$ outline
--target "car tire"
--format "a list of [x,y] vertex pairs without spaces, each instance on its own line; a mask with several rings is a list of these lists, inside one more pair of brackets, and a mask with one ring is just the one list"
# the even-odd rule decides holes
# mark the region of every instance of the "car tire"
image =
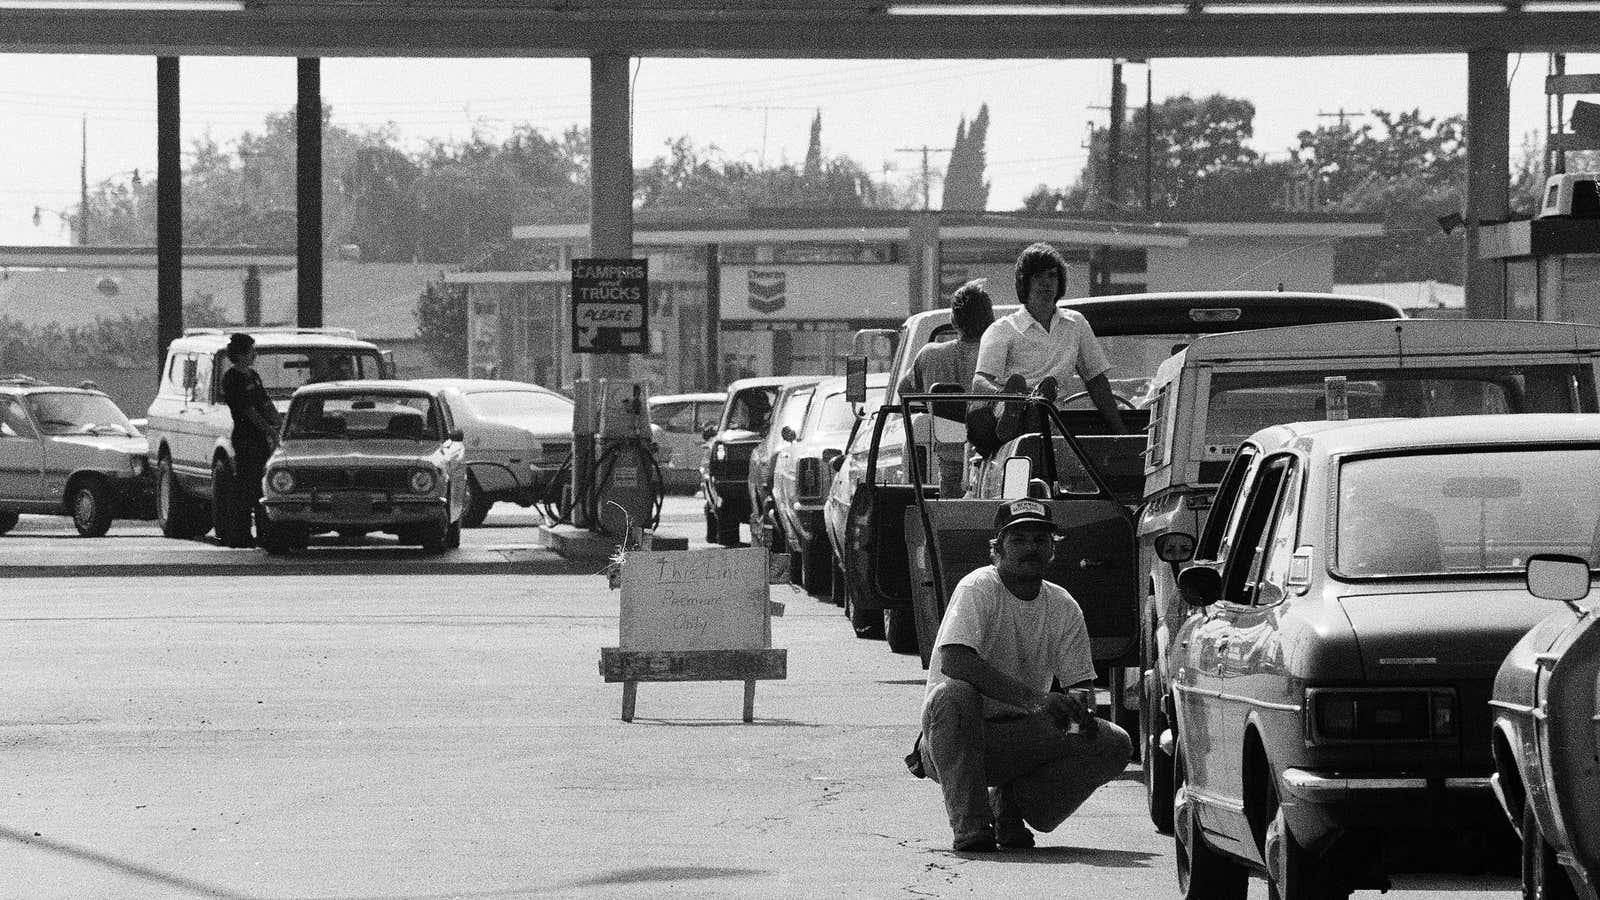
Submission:
[[860,610],[851,600],[846,601],[846,614],[849,618],[853,629],[857,637],[862,639],[881,640],[885,638],[884,618],[882,610]]
[[1173,831],[1174,762],[1172,758],[1160,748],[1160,735],[1169,727],[1157,693],[1154,670],[1146,669],[1142,680],[1139,730],[1144,758],[1143,770],[1149,816],[1153,826],[1158,833],[1171,835]]
[[823,538],[819,535],[809,543],[802,543],[800,553],[800,584],[807,593],[820,599],[829,596],[833,588],[833,570],[831,549]]
[[449,526],[443,522],[421,526],[418,530],[416,540],[427,554],[441,554],[448,548]]
[[912,609],[889,609],[884,611],[884,632],[890,651],[900,654],[919,654],[920,645],[915,625],[915,615]]
[[467,482],[467,501],[460,520],[461,527],[472,528],[480,527],[484,522],[494,502],[486,497],[477,485],[475,478],[468,477]]
[[1522,817],[1522,860],[1521,869],[1522,897],[1526,900],[1576,900],[1577,895],[1566,872],[1557,861],[1554,849],[1545,839],[1536,817],[1531,799],[1525,799]]
[[458,549],[461,545],[461,535],[463,524],[462,522],[453,523],[447,527],[445,546],[446,549]]
[[224,457],[219,457],[212,464],[212,485],[213,495],[212,508],[213,530],[217,538],[224,546],[233,547],[245,546],[248,535],[242,533],[237,501],[234,469],[230,461]]
[[1174,830],[1175,858],[1180,894],[1184,900],[1246,900],[1249,872],[1242,863],[1217,851],[1206,842],[1200,827],[1196,806],[1189,800],[1180,749],[1176,767],[1177,786],[1174,795]]
[[1270,900],[1348,900],[1351,891],[1338,879],[1338,873],[1323,860],[1301,845],[1290,829],[1274,783],[1269,789],[1272,800],[1271,817],[1267,824],[1261,853],[1268,870],[1268,893]]
[[170,538],[189,539],[198,537],[211,529],[210,512],[203,503],[190,496],[178,482],[169,457],[162,455],[157,464],[156,509],[157,523],[163,535]]
[[256,521],[257,545],[269,555],[276,556],[287,556],[296,549],[296,541],[289,526],[274,523],[262,512],[258,510],[255,517]]
[[86,537],[100,537],[106,534],[114,517],[115,499],[106,484],[97,478],[90,477],[76,483],[70,492],[68,500],[74,526],[80,535]]
[[726,510],[717,510],[715,522],[715,542],[725,547],[737,547],[740,543],[740,524],[739,520],[728,515]]
[[846,604],[845,596],[848,586],[841,565],[833,555],[830,548],[829,557],[831,576],[831,587],[829,599],[837,606],[843,608]]
[[709,502],[704,506],[704,511],[706,523],[706,534],[705,541],[709,544],[717,542],[718,529],[716,516]]
[[[1131,667],[1114,665],[1109,668],[1107,680],[1109,690],[1108,719],[1131,735],[1137,734],[1140,721],[1140,711],[1136,708],[1131,710],[1126,708],[1124,699],[1127,692],[1127,679]],[[1139,762],[1141,758],[1141,745],[1136,740],[1133,744],[1132,762]]]
[[0,535],[4,535],[10,531],[18,524],[20,516],[17,512],[6,510],[0,510]]

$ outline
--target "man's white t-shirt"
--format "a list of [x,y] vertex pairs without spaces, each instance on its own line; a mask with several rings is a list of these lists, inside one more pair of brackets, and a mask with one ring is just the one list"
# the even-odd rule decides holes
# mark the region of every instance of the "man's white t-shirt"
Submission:
[[1003,384],[1011,374],[1021,374],[1030,388],[1036,386],[1047,376],[1054,376],[1060,384],[1075,373],[1085,382],[1108,371],[1111,364],[1086,318],[1079,312],[1057,308],[1048,332],[1024,307],[995,321],[982,335],[978,352],[976,371],[991,375],[996,383]]
[[[1053,676],[1064,687],[1095,679],[1090,639],[1080,607],[1066,589],[1047,580],[1034,600],[1022,600],[1006,588],[993,564],[970,573],[957,584],[937,635],[928,670],[927,685],[929,689],[949,679],[942,671],[942,648],[955,643],[973,648],[985,662],[1002,672],[1042,692],[1050,690]],[[1014,714],[1027,711],[985,696],[985,716]]]

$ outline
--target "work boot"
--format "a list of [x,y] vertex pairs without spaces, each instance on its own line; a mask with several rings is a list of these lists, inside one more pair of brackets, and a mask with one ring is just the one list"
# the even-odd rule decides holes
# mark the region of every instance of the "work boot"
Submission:
[[[1001,402],[1001,410],[996,423],[996,438],[1002,446],[1021,434],[1021,423],[1024,403],[1016,402]],[[1005,383],[1001,391],[1007,394],[1022,394],[1026,392],[1026,382],[1020,374],[1012,374]]]
[[1035,838],[1024,822],[1021,814],[1010,796],[1011,788],[1007,785],[988,788],[991,807],[995,813],[996,827],[996,841],[999,847],[1005,849],[1027,849],[1035,846]]
[[957,836],[954,841],[953,848],[954,852],[975,853],[987,853],[994,852],[998,850],[993,827],[985,824],[980,830],[968,834]]

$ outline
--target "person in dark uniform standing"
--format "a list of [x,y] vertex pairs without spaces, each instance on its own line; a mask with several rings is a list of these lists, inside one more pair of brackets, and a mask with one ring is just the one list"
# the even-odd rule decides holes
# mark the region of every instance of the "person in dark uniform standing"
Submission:
[[253,365],[255,360],[254,340],[249,334],[235,333],[230,338],[226,351],[231,365],[222,378],[222,393],[232,415],[233,426],[231,439],[234,453],[234,479],[231,502],[218,504],[217,526],[218,538],[231,547],[249,547],[255,545],[252,536],[252,520],[254,508],[260,499],[266,462],[279,440],[280,417]]

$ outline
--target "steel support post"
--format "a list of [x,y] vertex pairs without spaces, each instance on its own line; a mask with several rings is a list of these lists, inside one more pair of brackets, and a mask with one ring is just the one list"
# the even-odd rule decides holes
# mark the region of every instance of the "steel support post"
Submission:
[[323,325],[323,298],[322,105],[320,86],[320,58],[299,58],[297,69],[296,181],[297,185],[297,325],[314,329]]
[[1481,48],[1468,53],[1467,132],[1467,170],[1465,208],[1465,244],[1464,255],[1465,301],[1467,316],[1474,318],[1505,318],[1503,266],[1498,260],[1479,260],[1479,226],[1507,220],[1509,212],[1510,95],[1507,80],[1507,51]]
[[180,109],[180,70],[178,57],[160,57],[156,59],[157,111],[157,181],[156,185],[157,277],[157,329],[158,345],[155,363],[158,384],[161,376],[160,368],[171,342],[181,336],[183,328],[182,285],[182,233]]

